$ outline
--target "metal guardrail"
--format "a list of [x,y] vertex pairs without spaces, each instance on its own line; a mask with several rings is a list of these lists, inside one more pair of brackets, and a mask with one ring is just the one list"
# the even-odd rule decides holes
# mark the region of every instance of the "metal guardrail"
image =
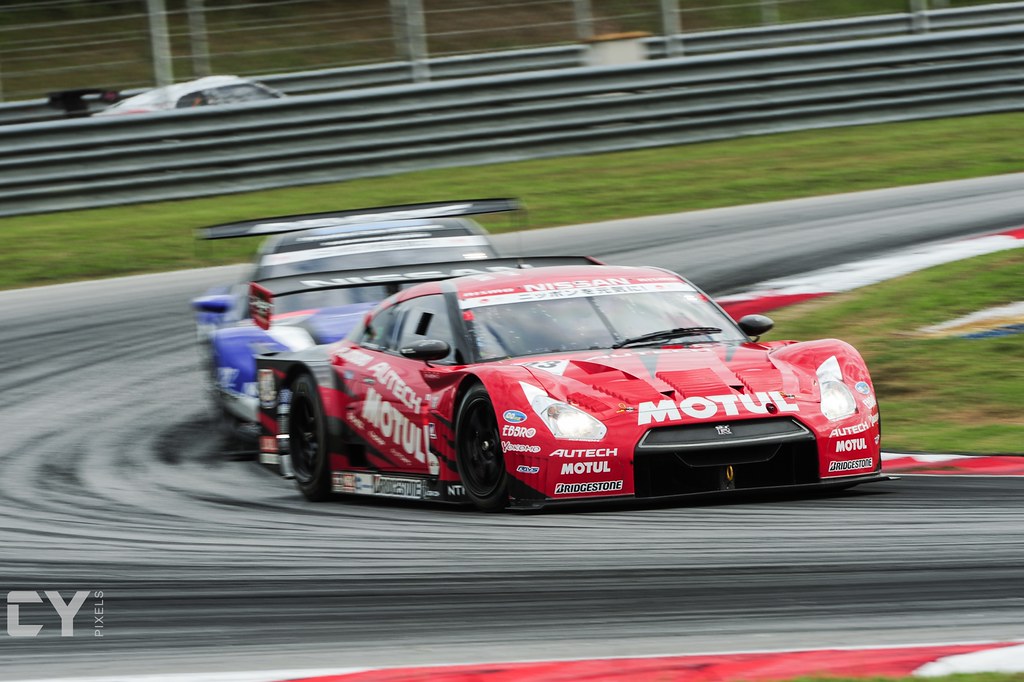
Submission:
[[0,216],[214,195],[391,174],[408,171],[641,148],[809,128],[1024,110],[1024,24],[1009,27],[728,53],[644,62],[626,66],[567,69],[376,88],[256,103],[135,116],[113,117],[0,127]]
[[[731,51],[912,34],[926,32],[1002,26],[1024,22],[1024,1],[959,8],[934,9],[911,13],[902,13],[705,32],[685,33],[672,37],[687,55],[709,54]],[[585,65],[587,50],[585,45],[557,46],[447,57],[425,60],[432,81],[574,67]],[[412,65],[407,62],[389,62],[361,66],[259,76],[255,78],[290,95],[302,95],[413,82]],[[0,103],[0,124],[7,124],[62,119],[66,116],[42,99],[22,102]],[[668,54],[666,37],[651,37],[643,41],[649,59],[664,59]],[[142,90],[125,92],[130,95]]]

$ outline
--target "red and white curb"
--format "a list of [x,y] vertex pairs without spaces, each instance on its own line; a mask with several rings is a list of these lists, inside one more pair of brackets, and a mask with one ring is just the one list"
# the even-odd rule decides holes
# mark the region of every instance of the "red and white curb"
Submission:
[[798,677],[817,676],[874,677],[932,676],[964,672],[1024,672],[1024,644],[1012,642],[993,643],[853,649],[757,652],[640,658],[621,658],[386,669],[336,675],[301,678],[302,682],[520,682],[563,682],[569,680],[583,680],[591,682],[714,682],[787,680]]
[[592,682],[759,682],[810,676],[878,677],[939,676],[957,673],[1024,672],[1024,642],[1010,641],[857,648],[850,647],[810,650],[783,650],[715,653],[690,655],[538,661],[388,668],[342,668],[331,670],[289,670],[218,673],[186,673],[38,679],[30,682],[453,682],[566,682],[570,680]]
[[988,235],[955,241],[929,244],[890,253],[885,256],[824,268],[795,276],[765,281],[755,285],[748,292],[716,297],[716,301],[735,319],[751,313],[761,313],[831,294],[849,291],[938,265],[1005,250],[1024,247],[1024,226],[1016,229]]
[[990,476],[1024,476],[1024,456],[1004,455],[922,454],[914,453],[882,453],[883,473],[904,474]]

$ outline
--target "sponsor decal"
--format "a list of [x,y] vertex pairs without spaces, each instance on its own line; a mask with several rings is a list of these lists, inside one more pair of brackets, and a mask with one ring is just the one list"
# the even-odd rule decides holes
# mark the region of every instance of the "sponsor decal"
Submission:
[[618,456],[617,448],[596,448],[592,449],[557,449],[550,454],[551,457],[574,458],[605,458]]
[[502,288],[498,289],[494,289],[471,292],[467,292],[463,295],[468,298],[479,296],[488,296],[500,294],[513,293],[515,290],[511,288]]
[[218,386],[225,390],[231,390],[240,372],[237,368],[221,366],[222,367],[218,367],[217,378]]
[[627,278],[609,278],[605,279],[581,280],[531,284],[524,285],[522,291],[476,298],[463,298],[460,302],[460,307],[464,309],[486,306],[556,299],[673,291],[694,291],[692,286],[677,280],[669,282],[651,283],[633,283]]
[[873,460],[870,458],[864,458],[862,459],[852,460],[834,461],[830,462],[828,470],[830,472],[840,472],[873,467]]
[[338,479],[337,484],[337,491],[345,493],[355,493],[357,488],[356,481],[356,474],[352,472],[342,472],[336,475]]
[[866,431],[871,427],[871,422],[865,421],[851,426],[834,428],[830,433],[830,437],[834,438],[854,435],[862,433]]
[[464,487],[460,484],[448,484],[446,489],[447,497],[452,498],[458,498],[465,497],[465,492]]
[[588,288],[607,286],[624,285],[632,284],[628,278],[616,278],[586,280],[561,281],[535,284],[527,284],[523,287],[524,291],[543,291]]
[[555,488],[554,493],[556,495],[577,494],[598,492],[617,491],[621,491],[624,483],[621,479],[616,481],[610,481],[579,483],[558,483]]
[[400,402],[413,412],[419,412],[422,404],[422,400],[391,366],[384,362],[379,362],[368,370],[374,374],[379,385],[383,386]]
[[535,454],[540,452],[540,446],[517,443],[513,443],[502,441],[502,452],[514,452],[531,453]]
[[598,473],[610,473],[611,469],[607,460],[599,461],[573,462],[566,462],[562,464],[560,473],[564,475]]
[[421,499],[423,496],[423,481],[419,479],[413,479],[397,478],[377,475],[374,484],[374,494],[387,497],[392,497],[416,499]]
[[871,390],[866,381],[860,381],[855,384],[854,388],[862,394],[867,395],[871,394]]
[[533,438],[536,434],[536,429],[531,427],[527,427],[508,425],[504,425],[502,431],[502,436],[525,438]]
[[425,429],[411,421],[406,415],[386,400],[374,389],[370,388],[367,392],[361,415],[363,419],[374,427],[379,434],[370,432],[370,438],[380,446],[389,441],[420,462],[427,462],[428,438]]
[[261,452],[272,453],[277,453],[278,451],[276,437],[272,436],[261,435],[259,439],[259,447]]
[[441,495],[440,491],[427,489],[424,493],[425,498],[435,498]]
[[373,359],[371,355],[355,348],[343,347],[336,351],[336,355],[351,363],[361,367],[367,366]]
[[874,413],[869,416],[869,418],[870,424],[873,425],[877,424],[879,420],[879,415],[878,413]]
[[262,408],[268,409],[273,408],[276,403],[277,397],[276,383],[273,370],[271,369],[260,369],[258,372],[258,394]]
[[867,449],[866,438],[856,438],[852,439],[848,439],[835,442],[835,449],[836,453],[851,452],[865,450]]
[[863,403],[868,410],[873,409],[877,403],[876,399],[872,396],[867,396],[862,399]]
[[374,494],[375,482],[375,475],[366,473],[355,473],[355,492],[358,494],[363,494],[370,495]]
[[431,440],[436,439],[436,430],[434,422],[430,422],[427,427],[428,429],[428,435]]
[[689,397],[677,403],[667,399],[657,402],[640,402],[638,413],[638,425],[645,425],[653,422],[682,421],[683,415],[696,419],[709,419],[714,417],[721,411],[730,416],[740,415],[741,411],[754,414],[767,414],[774,411],[768,409],[769,404],[773,404],[779,412],[799,412],[797,404],[787,402],[786,397],[778,390],[768,392],[758,392],[753,395],[743,394],[716,395],[703,397],[695,396]]
[[721,436],[728,435],[732,435],[731,427],[728,425],[716,425],[715,427],[717,434]]
[[514,424],[521,423],[527,419],[527,415],[521,411],[517,410],[506,410],[503,414],[503,419],[507,422]]
[[530,474],[536,474],[540,471],[539,467],[535,466],[519,465],[516,470],[517,473]]
[[278,454],[274,453],[261,452],[259,455],[259,460],[260,464],[269,465],[278,465],[280,460],[280,456]]

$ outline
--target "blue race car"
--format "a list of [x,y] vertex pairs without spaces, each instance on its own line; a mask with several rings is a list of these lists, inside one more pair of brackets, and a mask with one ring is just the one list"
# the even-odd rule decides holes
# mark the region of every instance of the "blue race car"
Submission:
[[[271,235],[259,250],[251,276],[240,283],[218,287],[193,300],[201,364],[218,419],[228,434],[256,437],[259,407],[255,355],[277,351],[295,351],[343,339],[379,301],[422,278],[437,276],[432,270],[414,267],[418,264],[484,261],[497,255],[484,229],[466,215],[517,211],[522,210],[515,199],[489,199],[401,205],[269,218],[214,226],[200,230],[200,239],[217,239]],[[258,325],[251,314],[251,300],[258,301],[259,282],[297,276],[310,284],[274,301],[273,320]],[[406,275],[360,279],[358,271],[393,266],[410,266]],[[339,270],[346,273],[347,288],[325,290],[317,275],[329,273],[333,282],[337,282]]]

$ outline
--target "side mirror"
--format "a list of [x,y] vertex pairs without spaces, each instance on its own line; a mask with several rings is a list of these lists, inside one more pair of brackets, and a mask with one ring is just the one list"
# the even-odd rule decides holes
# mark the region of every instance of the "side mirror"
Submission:
[[774,323],[772,319],[766,316],[757,314],[751,314],[743,316],[738,322],[738,325],[743,332],[751,337],[758,337],[768,332],[774,327]]
[[399,353],[406,358],[428,362],[443,359],[450,353],[451,349],[450,345],[445,341],[433,339],[424,339],[415,342],[411,345],[405,346],[399,349]]
[[192,300],[191,304],[193,309],[199,312],[222,314],[227,312],[233,307],[234,297],[229,294],[214,294],[200,297]]

